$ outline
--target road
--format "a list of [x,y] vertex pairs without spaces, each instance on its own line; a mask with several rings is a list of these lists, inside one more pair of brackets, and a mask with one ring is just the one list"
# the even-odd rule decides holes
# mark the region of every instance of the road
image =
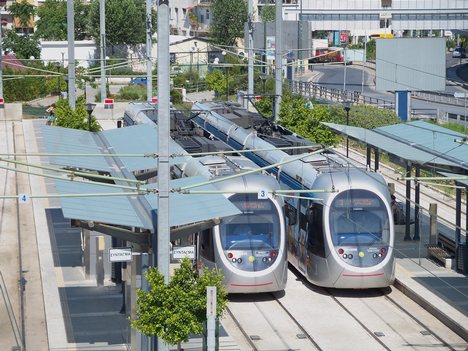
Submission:
[[[345,89],[349,91],[357,91],[366,96],[383,100],[393,103],[395,99],[394,94],[387,92],[376,91],[375,80],[375,69],[364,68],[360,65],[326,64],[315,64],[312,69],[317,73],[314,78],[313,82],[329,89]],[[459,59],[452,58],[450,52],[447,55],[447,69],[446,74],[447,80],[445,92],[452,94],[455,92],[468,92],[461,83],[465,78],[468,82],[468,59],[462,59],[462,66]],[[450,105],[434,102],[412,99],[411,108],[418,111],[418,114],[424,114],[424,110],[430,115],[436,115],[440,116],[446,113],[461,116],[462,122],[466,113],[466,109],[462,106],[458,106]],[[346,84],[344,84],[345,80],[346,75]]]

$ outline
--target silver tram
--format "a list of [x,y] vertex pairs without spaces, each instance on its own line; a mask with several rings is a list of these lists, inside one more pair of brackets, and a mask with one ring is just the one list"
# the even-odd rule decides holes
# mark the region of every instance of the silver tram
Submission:
[[[313,189],[335,189],[337,192],[313,193],[301,194],[301,198],[286,198],[286,205],[288,258],[290,263],[313,284],[325,287],[357,289],[387,287],[393,283],[395,271],[394,252],[394,224],[392,215],[390,194],[386,182],[380,174],[363,169],[359,169],[332,152],[321,152],[271,170],[281,184],[282,189],[300,190]],[[312,149],[318,146],[256,114],[249,113],[238,104],[226,104],[210,102],[200,102],[193,105],[194,122],[213,135],[236,149],[265,149],[283,146],[308,146]],[[288,152],[276,150],[274,151],[254,151],[245,155],[261,166],[271,165],[287,159],[303,152],[294,150]]]
[[[197,243],[198,268],[207,267],[221,269],[229,293],[255,293],[279,291],[284,290],[287,279],[287,258],[284,210],[284,200],[271,196],[271,191],[281,188],[276,179],[267,174],[255,173],[219,182],[214,184],[234,204],[238,207],[242,214],[223,218],[218,225],[195,234],[194,237]],[[207,134],[181,114],[173,113],[171,117],[171,149],[181,154],[219,151],[220,155],[208,155],[197,157],[187,157],[185,163],[171,166],[171,177],[176,178],[199,175],[213,180],[259,168],[254,162],[238,154],[222,155],[221,151],[232,150],[225,143],[207,138]],[[157,122],[155,105],[136,103],[128,106],[124,116],[124,125]],[[258,190],[267,190],[267,199],[259,198]]]

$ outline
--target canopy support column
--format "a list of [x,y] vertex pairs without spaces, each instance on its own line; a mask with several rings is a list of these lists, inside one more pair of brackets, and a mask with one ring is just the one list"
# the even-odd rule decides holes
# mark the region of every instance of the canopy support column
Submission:
[[[415,217],[415,230],[413,238],[413,240],[420,240],[420,229],[419,222],[420,202],[420,183],[416,180],[415,187],[415,211],[414,209]],[[420,177],[420,165],[416,165],[415,168],[415,175],[416,177]]]
[[[411,207],[410,209],[411,191],[411,180],[406,180],[406,203],[405,212],[406,216],[405,221],[405,234],[404,239],[405,241],[410,240],[411,240],[410,231],[410,215]],[[406,175],[405,173],[406,178],[412,177],[411,176],[411,171],[412,167],[410,162],[408,162],[406,166]]]

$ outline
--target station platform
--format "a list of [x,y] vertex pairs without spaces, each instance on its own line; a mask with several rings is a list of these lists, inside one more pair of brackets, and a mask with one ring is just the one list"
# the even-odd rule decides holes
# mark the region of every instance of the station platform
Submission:
[[[108,281],[104,286],[98,287],[95,282],[85,279],[82,264],[75,255],[80,243],[72,240],[73,228],[57,217],[55,222],[51,216],[59,216],[59,200],[33,199],[33,214],[27,217],[35,227],[36,239],[31,241],[31,245],[38,245],[40,267],[42,286],[45,325],[40,323],[32,324],[37,330],[27,330],[28,338],[26,342],[31,342],[33,335],[47,331],[47,348],[35,348],[39,350],[127,350],[129,330],[126,324],[126,316],[120,313],[122,297],[118,287]],[[404,241],[404,232],[397,233],[395,245],[396,258],[396,278],[394,286],[402,291],[455,331],[468,343],[468,277],[446,268],[427,258],[426,244],[428,240],[427,231],[422,225],[421,240]],[[36,120],[24,120],[20,122],[10,122],[0,123],[0,135],[10,132],[12,128],[7,128],[8,123],[20,123],[24,134],[25,149],[29,153],[42,151],[40,126],[45,122]],[[229,334],[229,326],[225,325],[220,338],[220,350],[243,350]],[[29,176],[30,186],[32,193],[43,193],[49,190],[52,182],[36,176]],[[192,337],[189,342],[182,345],[184,350],[201,350],[201,337]],[[26,294],[25,313],[32,311],[41,299],[36,296],[30,300]],[[0,264],[1,272],[14,272],[18,268],[8,266],[9,262],[3,259]],[[58,265],[55,259],[58,254],[68,258],[63,265]],[[12,344],[3,344],[3,337],[0,341],[0,349],[11,349]],[[60,232],[64,241],[57,242],[55,234]],[[5,306],[0,302],[0,316],[5,314]],[[17,287],[8,287],[12,295]],[[52,220],[56,224],[54,228],[49,227]],[[447,198],[441,198],[440,203],[446,202]],[[36,314],[31,313],[31,318],[35,318]],[[34,158],[31,163],[38,163]],[[176,345],[170,349],[177,350]],[[68,242],[63,236],[68,236]]]

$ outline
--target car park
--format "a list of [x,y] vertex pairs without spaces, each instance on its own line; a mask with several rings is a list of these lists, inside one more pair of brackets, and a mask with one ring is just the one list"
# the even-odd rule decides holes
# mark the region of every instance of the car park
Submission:
[[466,51],[464,47],[458,47],[453,50],[452,55],[453,58],[466,58]]
[[134,77],[136,78],[132,78],[130,82],[130,85],[137,85],[146,86],[147,84],[147,78],[145,77]]

